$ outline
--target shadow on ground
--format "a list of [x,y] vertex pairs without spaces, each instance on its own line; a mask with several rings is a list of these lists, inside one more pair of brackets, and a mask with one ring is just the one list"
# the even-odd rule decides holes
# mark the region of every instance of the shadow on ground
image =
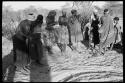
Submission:
[[44,65],[40,65],[36,63],[32,63],[30,67],[30,82],[51,82],[50,69],[48,62],[46,49],[44,47],[44,54],[43,52],[44,56],[42,58],[41,63]]
[[[11,53],[7,55],[4,57],[3,57],[2,61],[2,65],[3,75],[4,75],[6,76],[3,76],[3,82],[49,82],[51,81],[49,68],[48,61],[46,55],[46,53],[44,56],[41,61],[43,64],[44,65],[40,65],[35,62],[32,62],[30,66],[31,67],[24,69],[26,68],[18,69],[14,66],[13,58],[13,54],[11,51]],[[8,74],[7,72],[8,70]],[[6,75],[5,74],[6,72]]]
[[122,46],[119,44],[114,44],[112,51],[113,50],[114,50],[119,53],[123,53],[123,46]]
[[[11,51],[8,55],[4,55],[4,57],[2,57],[2,72],[3,78],[2,76],[3,80],[4,81],[13,80],[13,78],[15,74],[15,68],[13,64],[14,64],[13,59],[13,51],[11,49]],[[11,73],[11,79],[8,79],[7,76],[9,76]]]

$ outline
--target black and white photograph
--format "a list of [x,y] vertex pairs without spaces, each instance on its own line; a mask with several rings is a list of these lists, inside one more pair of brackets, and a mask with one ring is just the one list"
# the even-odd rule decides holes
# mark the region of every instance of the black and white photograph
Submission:
[[2,81],[5,82],[123,82],[123,1],[2,1]]

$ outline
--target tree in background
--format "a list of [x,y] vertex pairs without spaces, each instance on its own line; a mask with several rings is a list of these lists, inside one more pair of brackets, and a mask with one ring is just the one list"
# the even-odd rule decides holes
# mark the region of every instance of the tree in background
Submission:
[[[32,7],[34,6],[29,6],[31,7],[24,9],[26,10],[12,11],[14,10],[10,7],[12,6],[3,6],[2,11],[2,36],[6,36],[5,37],[11,40],[12,36],[16,33],[16,29],[18,25],[21,21],[25,19],[29,19],[34,20],[35,19],[38,12],[37,12],[36,8]],[[31,14],[31,16],[28,14],[33,13],[34,17],[33,18]]]
[[82,27],[81,27],[83,31],[84,26],[88,23],[91,15],[93,11],[93,6],[92,5],[93,1],[75,1],[74,0],[73,4],[72,8],[73,7],[78,10],[78,11],[81,15],[82,16],[82,20],[81,23]]

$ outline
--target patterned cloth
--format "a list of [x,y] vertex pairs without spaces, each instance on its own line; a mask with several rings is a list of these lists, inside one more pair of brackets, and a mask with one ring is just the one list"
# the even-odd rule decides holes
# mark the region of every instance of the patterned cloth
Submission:
[[58,41],[58,33],[55,29],[53,30],[45,30],[43,34],[43,39],[45,47],[46,46],[51,46],[55,45]]
[[59,43],[64,44],[68,44],[68,30],[67,25],[68,27],[67,23],[68,25],[68,20],[67,16],[60,16],[58,22],[60,26],[58,32],[59,30]]
[[66,26],[60,26],[59,33],[59,43],[64,44],[68,44],[68,30]]
[[50,46],[50,47],[57,43],[58,39],[57,32],[55,28],[53,27],[58,23],[54,21],[56,20],[55,19],[56,11],[55,10],[51,10],[46,18],[46,28],[44,29],[46,29],[44,33],[44,43],[46,46]]
[[92,24],[90,25],[94,28],[92,30],[93,36],[92,40],[95,45],[98,44],[99,44],[100,40],[99,42],[99,34],[98,30],[99,28],[98,23],[99,25],[99,20],[97,18],[96,20],[92,20]]

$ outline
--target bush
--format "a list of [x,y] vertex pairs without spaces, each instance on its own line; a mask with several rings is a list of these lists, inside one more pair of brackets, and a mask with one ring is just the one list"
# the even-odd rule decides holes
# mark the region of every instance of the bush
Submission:
[[6,37],[7,39],[11,40],[13,35],[15,34],[16,30],[15,26],[14,28],[13,25],[9,25],[11,24],[3,26],[2,27],[2,36]]

